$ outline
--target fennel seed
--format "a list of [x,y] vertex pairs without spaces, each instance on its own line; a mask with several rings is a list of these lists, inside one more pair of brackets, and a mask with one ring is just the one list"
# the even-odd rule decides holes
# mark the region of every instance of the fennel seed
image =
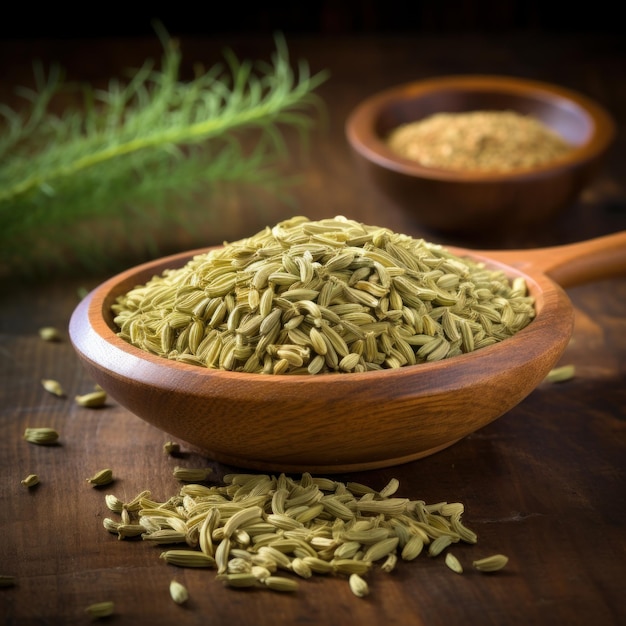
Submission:
[[237,572],[233,573],[226,573],[218,575],[218,579],[222,581],[227,586],[240,588],[253,587],[257,586],[259,582],[258,578],[251,572]]
[[42,340],[50,342],[56,342],[61,340],[61,334],[57,328],[51,326],[47,326],[39,329],[39,335]]
[[29,442],[39,445],[51,445],[56,444],[59,438],[59,434],[55,429],[47,427],[26,427],[24,435],[24,439]]
[[451,545],[453,539],[448,535],[442,535],[433,540],[433,542],[429,545],[428,552],[429,556],[436,556],[442,553],[447,547]]
[[175,603],[180,605],[185,603],[188,600],[189,596],[187,588],[181,583],[175,580],[170,581],[169,589],[170,595],[172,599]]
[[176,466],[173,471],[173,475],[176,479],[187,482],[202,482],[208,479],[212,472],[212,468],[186,468]]
[[169,441],[164,444],[163,449],[165,453],[170,455],[175,456],[179,454],[181,449],[179,444],[173,441]]
[[141,535],[145,532],[145,528],[139,524],[126,523],[122,523],[117,526],[116,531],[118,535],[118,539],[123,539],[137,537]]
[[12,575],[0,575],[0,588],[12,587],[16,585],[16,577]]
[[447,552],[445,559],[445,564],[453,571],[458,574],[463,574],[463,568],[457,557],[450,552]]
[[142,540],[160,545],[161,544],[165,544],[165,545],[186,543],[187,533],[176,530],[163,528],[155,531],[143,533]]
[[250,571],[260,582],[264,582],[266,579],[272,575],[272,572],[268,569],[262,566],[258,565],[252,565]]
[[117,534],[120,523],[108,517],[103,519],[103,527],[109,532],[113,534]]
[[399,537],[389,537],[369,546],[363,556],[363,560],[367,562],[374,562],[384,558],[396,550],[399,542]]
[[39,478],[36,474],[28,474],[22,481],[21,479],[21,484],[28,488],[32,488],[40,483],[40,479]]
[[95,391],[80,395],[75,396],[75,402],[79,405],[83,407],[92,408],[99,408],[105,405],[107,400],[107,393],[103,390],[100,389]]
[[371,562],[353,559],[333,559],[331,562],[333,566],[333,570],[335,573],[347,575],[356,574],[362,575],[371,570]]
[[340,544],[335,550],[334,553],[334,559],[351,559],[361,550],[362,544],[358,541],[350,540]]
[[96,603],[88,606],[84,611],[93,619],[98,619],[107,617],[111,616],[114,612],[114,603],[111,601],[104,601],[102,602]]
[[333,567],[330,562],[320,558],[316,557],[305,556],[302,560],[309,566],[312,571],[317,574],[329,574],[333,571]]
[[51,394],[60,397],[64,397],[65,393],[60,383],[53,379],[42,379],[41,381],[43,388]]
[[409,561],[413,560],[420,555],[424,547],[424,541],[421,536],[416,534],[411,537],[402,550],[401,555],[401,559]]
[[576,372],[575,366],[570,364],[557,367],[549,371],[544,380],[549,383],[557,383],[564,382],[570,380],[575,376]]
[[105,502],[110,511],[121,513],[125,508],[124,502],[112,494],[107,494],[105,497]]
[[113,480],[113,473],[110,468],[106,468],[99,471],[92,476],[85,480],[94,486],[101,486],[110,484]]
[[300,557],[295,557],[291,564],[292,570],[300,577],[306,579],[311,578],[313,574],[313,571],[310,565]]
[[349,576],[349,586],[353,594],[358,597],[362,598],[370,594],[369,588],[368,584],[362,577],[355,573],[354,573]]
[[215,568],[215,559],[207,555],[195,550],[178,549],[172,549],[161,553],[160,557],[168,563],[181,567],[200,568]]
[[297,581],[289,578],[278,576],[269,576],[263,580],[264,585],[269,589],[274,591],[285,592],[294,592],[298,590],[299,586]]
[[223,527],[223,534],[225,538],[230,538],[239,527],[257,520],[261,520],[262,516],[262,509],[255,505],[254,507],[246,508],[239,511],[230,517]]
[[382,498],[387,498],[395,494],[399,486],[399,482],[397,478],[392,478],[389,482],[384,488],[380,490],[379,495]]
[[397,553],[390,553],[385,560],[381,566],[381,570],[387,573],[391,572],[395,569],[398,559]]
[[501,554],[496,554],[477,560],[473,561],[473,566],[478,570],[482,572],[493,572],[502,569],[508,562],[508,557]]
[[252,563],[250,559],[242,557],[234,556],[232,550],[231,552],[232,557],[228,563],[227,569],[228,573],[250,573],[252,570]]

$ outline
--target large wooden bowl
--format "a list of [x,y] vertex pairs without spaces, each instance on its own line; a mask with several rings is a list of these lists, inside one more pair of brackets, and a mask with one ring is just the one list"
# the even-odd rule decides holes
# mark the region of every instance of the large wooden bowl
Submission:
[[[460,75],[442,77],[403,84],[373,95],[358,105],[346,121],[346,134],[360,171],[367,182],[416,218],[421,225],[433,231],[468,236],[465,240],[487,232],[496,238],[507,229],[526,229],[549,220],[571,205],[597,173],[616,133],[614,122],[604,108],[583,95],[558,86],[513,77]],[[498,173],[448,170],[422,166],[415,161],[397,155],[387,146],[386,139],[391,130],[402,124],[417,121],[438,112],[458,113],[481,110],[508,110],[535,117],[560,135],[575,148],[570,154],[557,162],[522,171]]]
[[549,270],[562,285],[577,284],[626,269],[626,232],[611,237],[563,247],[526,251],[484,254],[456,249],[452,251],[486,261],[491,267],[503,267],[510,276],[524,275],[536,300],[537,318],[517,335],[496,345],[443,361],[377,372],[315,375],[262,375],[213,370],[168,360],[142,351],[117,336],[110,307],[117,296],[168,268],[180,267],[197,251],[175,255],[135,267],[106,281],[83,300],[72,315],[69,330],[74,347],[89,375],[126,409],[169,434],[201,448],[210,458],[237,466],[261,470],[323,473],[367,469],[397,464],[429,455],[450,445],[501,416],[527,396],[541,382],[560,357],[572,334],[573,310],[564,290],[543,273]]

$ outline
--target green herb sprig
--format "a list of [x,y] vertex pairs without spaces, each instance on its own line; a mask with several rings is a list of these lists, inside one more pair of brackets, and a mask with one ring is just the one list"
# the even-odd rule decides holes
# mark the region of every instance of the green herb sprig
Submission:
[[[181,205],[190,206],[196,193],[207,193],[213,183],[234,182],[268,185],[277,183],[276,167],[286,150],[282,127],[308,132],[312,124],[311,107],[321,104],[313,92],[326,78],[325,71],[312,76],[305,62],[292,69],[284,39],[276,36],[276,50],[270,63],[239,61],[231,51],[224,52],[224,61],[205,71],[199,68],[192,79],[184,81],[179,78],[182,57],[179,45],[160,29],[164,52],[159,69],[150,59],[125,82],[113,79],[105,90],[81,85],[82,106],[54,113],[50,104],[68,87],[58,66],[45,73],[41,65],[35,65],[35,89],[20,91],[29,104],[27,115],[0,104],[0,274],[40,272],[69,265],[100,271],[120,248],[150,249],[156,254],[154,230],[169,221],[181,220]],[[109,234],[103,239],[95,235],[104,223]],[[217,218],[203,205],[207,221]]]

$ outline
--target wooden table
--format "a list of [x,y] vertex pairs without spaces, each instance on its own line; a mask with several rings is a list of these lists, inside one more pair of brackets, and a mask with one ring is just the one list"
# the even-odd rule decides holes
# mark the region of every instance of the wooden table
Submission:
[[[623,593],[626,565],[626,280],[617,278],[569,290],[577,313],[575,334],[562,363],[576,365],[576,378],[560,384],[544,383],[507,415],[443,452],[406,465],[334,478],[360,481],[380,490],[393,476],[400,480],[399,495],[428,502],[461,501],[466,505],[464,520],[480,536],[477,545],[458,548],[464,562],[499,551],[510,557],[508,567],[495,575],[482,575],[467,566],[465,575],[454,575],[440,559],[422,556],[388,574],[376,570],[370,577],[371,596],[358,600],[343,579],[322,577],[303,582],[296,594],[226,590],[211,571],[174,568],[159,559],[160,548],[135,541],[119,541],[103,528],[107,492],[126,500],[145,488],[164,501],[181,488],[171,471],[175,465],[213,467],[215,480],[238,469],[218,465],[184,444],[182,458],[164,456],[162,447],[168,436],[133,416],[111,399],[100,411],[77,406],[73,397],[92,388],[67,339],[67,324],[82,289],[89,289],[107,277],[86,274],[70,277],[59,275],[37,283],[5,279],[0,290],[0,477],[0,575],[15,575],[16,586],[0,589],[0,614],[5,625],[85,624],[85,606],[104,600],[115,601],[115,624],[333,624],[440,625],[447,624],[518,625],[626,624]],[[303,174],[303,182],[295,190],[296,212],[315,218],[340,214],[432,239],[412,219],[377,195],[356,174],[343,133],[345,118],[360,99],[379,89],[419,77],[458,72],[505,73],[556,82],[598,99],[615,115],[620,133],[602,175],[565,217],[520,241],[501,242],[503,246],[539,246],[569,242],[626,229],[626,91],[623,80],[624,46],[612,37],[512,37],[425,37],[294,38],[288,41],[293,58],[306,58],[314,71],[329,68],[332,78],[318,90],[329,112],[326,128],[316,132],[308,155],[295,157],[292,169]],[[97,82],[158,52],[158,43],[143,40],[0,42],[1,96],[11,102],[11,86],[28,81],[33,57],[59,61],[74,76]],[[221,227],[207,235],[207,243],[248,235],[295,212],[275,201],[253,209],[241,199],[222,206],[218,197],[212,208],[225,211]],[[225,41],[183,40],[185,58],[213,63]],[[29,444],[21,437],[28,426],[50,426],[60,431],[60,445],[48,447]],[[273,47],[266,38],[229,41],[240,56],[254,58]],[[191,600],[182,608],[170,600],[167,587],[173,577],[187,585]],[[113,468],[114,484],[97,490],[84,480],[102,467]],[[63,329],[63,341],[50,344],[39,339],[38,328],[49,325]],[[56,378],[65,388],[68,397],[57,398],[41,389],[42,378]],[[29,472],[39,474],[42,483],[30,490],[19,483]]]

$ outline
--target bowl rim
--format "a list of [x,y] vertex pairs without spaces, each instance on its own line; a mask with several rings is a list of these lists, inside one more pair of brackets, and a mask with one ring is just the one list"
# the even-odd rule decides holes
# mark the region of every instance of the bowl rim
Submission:
[[[345,125],[346,136],[353,149],[365,159],[383,168],[413,177],[444,181],[479,182],[514,182],[548,175],[586,164],[604,153],[615,139],[616,127],[613,118],[605,108],[584,94],[568,88],[542,81],[511,76],[492,74],[457,74],[410,81],[387,88],[371,95],[357,105],[347,117]],[[511,94],[526,94],[557,99],[584,114],[591,123],[592,131],[588,140],[557,161],[521,170],[509,172],[486,172],[462,170],[454,170],[424,166],[413,160],[399,156],[391,150],[373,129],[378,115],[388,104],[398,99],[408,99],[441,91],[460,89],[478,92],[496,90]]]

